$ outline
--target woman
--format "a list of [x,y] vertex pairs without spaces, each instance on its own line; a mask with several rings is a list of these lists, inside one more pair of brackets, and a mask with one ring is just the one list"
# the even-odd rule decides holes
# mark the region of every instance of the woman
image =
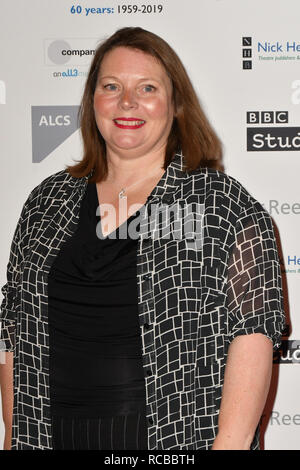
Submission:
[[[80,110],[84,154],[81,161],[48,177],[33,189],[24,205],[13,239],[1,311],[1,345],[6,354],[6,364],[1,365],[2,398],[6,430],[5,447],[13,449],[259,449],[259,421],[268,392],[272,366],[272,350],[279,347],[284,318],[279,260],[270,216],[239,182],[217,169],[221,154],[220,143],[202,111],[191,83],[179,58],[163,39],[141,28],[122,28],[98,47],[88,75]],[[184,215],[171,211],[176,203],[184,207]],[[178,236],[178,222],[185,227],[188,236]]]

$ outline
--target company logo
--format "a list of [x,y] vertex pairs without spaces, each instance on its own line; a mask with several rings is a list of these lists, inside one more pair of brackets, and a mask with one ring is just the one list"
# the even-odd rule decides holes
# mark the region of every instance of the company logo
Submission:
[[267,41],[263,40],[261,41],[257,41],[256,49],[257,51],[259,60],[265,62],[270,61],[280,63],[287,61],[292,62],[300,60],[300,43],[293,40],[288,40],[280,42],[278,41]]
[[2,80],[0,80],[0,104],[6,104],[6,89],[5,82]]
[[279,124],[288,123],[288,111],[253,111],[251,112],[247,112],[247,123],[252,124],[266,124],[275,123]]
[[78,38],[80,39],[73,38],[71,39],[44,39],[45,60],[45,64],[52,67],[53,65],[60,66],[68,65],[68,67],[79,66],[88,66],[95,53],[95,45],[98,39]]
[[280,52],[299,52],[300,54],[300,43],[296,43],[295,41],[286,41],[285,43],[281,43],[277,41],[275,43],[267,42],[268,41],[261,42],[259,40],[257,46],[258,52],[266,52],[270,53],[275,52],[275,53]]
[[247,70],[252,69],[252,37],[242,37],[242,58],[243,56],[242,65],[244,70]]
[[261,126],[263,124],[275,124],[271,127],[247,127],[247,151],[299,151],[300,147],[300,127],[281,126],[288,123],[289,117],[288,111],[247,111],[246,118],[247,124],[257,124]]
[[79,71],[78,68],[68,68],[61,71],[54,71],[52,74],[53,77],[58,78],[80,77],[81,76],[85,77],[88,75],[88,71],[86,72]]
[[35,164],[43,160],[54,150],[72,134],[77,130],[79,126],[77,117],[79,106],[32,106],[31,112],[32,124],[32,160]]
[[270,63],[282,64],[286,64],[287,62],[295,64],[300,60],[300,43],[292,38],[281,40],[272,41],[267,38],[260,38],[256,40],[251,36],[242,36],[242,59],[243,57],[242,65],[244,70],[248,70],[253,68],[254,63],[264,64]]
[[281,344],[280,348],[275,351],[273,357],[273,363],[292,364],[300,364],[300,340],[282,340],[282,344]]

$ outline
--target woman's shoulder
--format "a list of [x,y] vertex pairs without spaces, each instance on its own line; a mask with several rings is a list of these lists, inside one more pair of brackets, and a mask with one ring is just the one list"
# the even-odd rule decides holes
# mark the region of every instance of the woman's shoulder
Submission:
[[41,191],[48,187],[58,186],[63,185],[70,182],[70,180],[74,178],[64,169],[51,174],[45,178],[39,183],[34,187],[32,191]]
[[64,169],[63,169],[49,175],[45,178],[40,181],[30,192],[28,199],[30,202],[34,197],[39,195],[43,193],[48,189],[52,191],[54,197],[55,193],[55,189],[59,191],[61,189],[73,179],[75,179]]
[[214,169],[205,167],[193,171],[191,175],[194,179],[194,185],[195,191],[201,191],[205,193],[205,198],[209,198],[212,193],[219,197],[218,201],[224,209],[228,208],[228,210],[240,215],[243,212],[261,212],[264,216],[268,216],[268,213],[259,201],[255,198],[251,192],[251,189],[248,190],[244,184],[230,174]]
[[206,167],[202,167],[197,169],[189,174],[197,180],[205,178],[205,182],[206,188],[211,189],[218,191],[224,191],[228,192],[233,195],[236,193],[249,193],[243,184],[231,175],[220,170],[210,168]]
[[[215,170],[211,168],[200,168],[190,173],[195,181],[195,188],[200,187],[202,182],[202,188],[204,187],[206,192],[213,191],[217,192],[234,200],[242,202],[249,202],[253,197],[251,194],[242,183],[232,176],[220,170]],[[197,186],[197,180],[199,183]]]
[[26,219],[29,214],[32,216],[40,209],[42,200],[47,200],[54,199],[60,195],[62,190],[64,190],[73,178],[65,169],[63,169],[49,175],[45,178],[40,181],[37,185],[32,188],[27,197],[23,205],[22,214],[22,219]]

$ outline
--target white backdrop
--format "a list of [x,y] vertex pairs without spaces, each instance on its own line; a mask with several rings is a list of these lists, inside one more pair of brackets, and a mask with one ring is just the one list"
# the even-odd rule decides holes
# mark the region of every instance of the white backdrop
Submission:
[[[99,42],[123,26],[140,26],[162,36],[175,50],[182,60],[192,80],[204,109],[224,144],[224,160],[225,172],[239,180],[253,196],[261,202],[271,214],[280,239],[286,310],[289,318],[289,327],[280,353],[275,358],[272,387],[262,422],[266,431],[264,437],[265,449],[300,449],[299,369],[300,359],[300,321],[296,311],[299,307],[300,253],[298,239],[300,208],[298,185],[300,149],[300,41],[299,25],[300,0],[162,0],[134,0],[135,10],[130,13],[129,5],[119,0],[88,1],[34,0],[2,0],[0,22],[0,72],[1,198],[0,202],[2,221],[0,259],[0,284],[4,284],[11,239],[23,204],[29,193],[42,179],[81,158],[82,148],[75,117],[93,51]],[[0,431],[1,442],[3,438],[3,425]]]

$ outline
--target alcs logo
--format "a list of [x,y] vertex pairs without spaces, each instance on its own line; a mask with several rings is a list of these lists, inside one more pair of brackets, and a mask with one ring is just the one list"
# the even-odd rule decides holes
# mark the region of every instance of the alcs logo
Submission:
[[57,115],[55,116],[51,115],[45,116],[47,115],[42,115],[40,119],[39,126],[69,126],[71,123],[71,116],[69,115]]
[[31,110],[32,128],[32,160],[35,164],[43,160],[77,130],[79,126],[78,117],[79,106],[71,105],[59,105],[49,106],[32,106]]

